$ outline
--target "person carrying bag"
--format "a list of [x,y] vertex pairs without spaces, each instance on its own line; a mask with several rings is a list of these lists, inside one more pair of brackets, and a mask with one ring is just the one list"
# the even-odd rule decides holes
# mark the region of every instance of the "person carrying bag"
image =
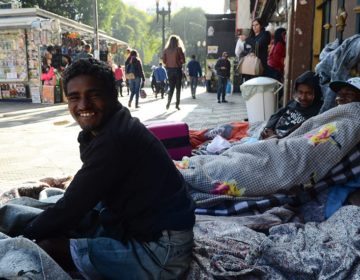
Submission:
[[263,74],[264,69],[261,61],[258,56],[258,44],[256,41],[255,49],[255,53],[251,52],[245,56],[244,56],[239,60],[238,69],[239,74],[243,74],[255,76],[259,76]]
[[249,35],[246,39],[244,45],[244,50],[242,53],[238,66],[238,71],[243,77],[243,79],[247,80],[252,78],[255,76],[267,76],[268,68],[267,62],[268,52],[268,46],[271,40],[271,36],[269,32],[265,30],[265,23],[259,18],[257,18],[252,21],[252,28]]

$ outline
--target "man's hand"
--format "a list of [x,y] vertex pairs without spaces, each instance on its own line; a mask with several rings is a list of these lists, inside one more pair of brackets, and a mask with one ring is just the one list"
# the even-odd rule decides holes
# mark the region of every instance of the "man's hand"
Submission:
[[276,138],[277,136],[274,130],[269,128],[263,128],[265,129],[261,132],[260,136],[260,140],[264,140],[270,138],[270,137],[272,138]]

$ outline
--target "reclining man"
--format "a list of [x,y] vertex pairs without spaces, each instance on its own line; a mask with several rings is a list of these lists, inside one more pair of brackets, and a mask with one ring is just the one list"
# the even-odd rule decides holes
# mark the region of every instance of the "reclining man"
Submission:
[[306,120],[318,114],[323,102],[321,101],[322,95],[319,83],[319,79],[314,72],[306,71],[295,80],[295,87],[294,100],[292,100],[284,107],[271,116],[260,136],[260,139],[282,138],[288,135],[300,126]]
[[[83,165],[77,173],[61,199],[53,206],[45,210],[29,223],[23,231],[24,236],[34,240],[66,271],[79,271],[81,275],[87,279],[179,279],[183,277],[190,263],[193,243],[194,203],[188,195],[185,181],[169,157],[163,145],[137,119],[132,117],[127,109],[118,102],[115,81],[111,68],[103,62],[91,58],[78,61],[68,67],[64,73],[63,80],[70,113],[82,129],[78,138],[80,145],[80,154]],[[89,224],[89,228],[95,228],[96,234],[78,235],[72,239],[74,233],[90,214],[96,223]]]

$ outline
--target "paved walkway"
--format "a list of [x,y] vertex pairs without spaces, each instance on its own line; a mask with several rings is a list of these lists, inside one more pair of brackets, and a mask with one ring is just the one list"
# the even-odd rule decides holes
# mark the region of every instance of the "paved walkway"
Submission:
[[[57,104],[53,105],[10,102],[0,102],[0,192],[23,183],[30,182],[46,177],[62,177],[75,174],[81,165],[78,148],[77,137],[80,130],[78,126],[69,115],[66,104]],[[227,97],[228,103],[217,104],[216,93],[205,93],[201,86],[198,90],[197,99],[192,99],[189,89],[185,89],[182,93],[180,111],[176,110],[174,101],[171,105],[169,110],[165,109],[166,99],[155,99],[150,89],[145,89],[149,97],[140,100],[140,109],[130,108],[131,113],[142,121],[165,120],[180,120],[188,123],[191,129],[211,128],[215,126],[233,121],[240,121],[247,117],[244,101],[238,93]],[[124,96],[119,99],[122,104],[127,105],[129,96]]]

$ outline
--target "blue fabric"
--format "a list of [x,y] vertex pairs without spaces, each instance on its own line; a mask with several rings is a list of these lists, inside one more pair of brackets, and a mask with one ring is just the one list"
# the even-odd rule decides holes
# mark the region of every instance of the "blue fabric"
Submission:
[[350,194],[357,189],[360,188],[360,176],[357,176],[356,178],[348,182],[344,185],[336,185],[332,187],[329,191],[328,197],[326,202],[325,213],[325,218],[328,218],[333,214],[343,205],[349,194]]
[[133,99],[135,95],[136,104],[138,104],[140,88],[141,78],[137,77],[135,79],[131,80],[129,80],[129,85],[131,94],[130,97],[130,103]]
[[202,72],[201,67],[198,61],[194,60],[192,60],[187,64],[188,72],[190,77],[200,77],[202,76]]
[[217,97],[218,101],[222,100],[220,99],[225,100],[225,96],[227,81],[229,79],[219,76],[218,75],[218,80]]
[[158,67],[154,70],[154,74],[156,82],[163,82],[168,79],[166,70],[164,70],[166,69],[162,67]]
[[134,240],[125,243],[109,238],[101,237],[90,239],[71,239],[70,242],[72,257],[77,268],[86,279],[157,279],[183,279],[184,275],[187,270],[190,263],[193,244],[193,233],[191,229],[190,231],[163,231],[163,234],[157,242],[149,242],[141,243]]

